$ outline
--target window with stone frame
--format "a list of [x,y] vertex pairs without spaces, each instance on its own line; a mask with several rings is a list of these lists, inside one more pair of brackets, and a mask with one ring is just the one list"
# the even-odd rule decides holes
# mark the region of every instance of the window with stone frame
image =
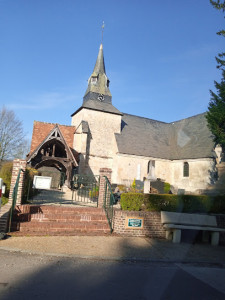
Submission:
[[184,162],[183,167],[183,177],[189,177],[189,163],[188,162]]

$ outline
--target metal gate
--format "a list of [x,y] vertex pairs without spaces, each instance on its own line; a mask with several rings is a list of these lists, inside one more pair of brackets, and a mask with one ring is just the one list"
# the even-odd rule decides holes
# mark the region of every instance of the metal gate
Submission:
[[86,175],[76,174],[73,176],[72,185],[71,183],[72,191],[72,201],[76,204],[93,206],[97,207],[98,205],[99,187],[99,183],[100,177],[96,175]]

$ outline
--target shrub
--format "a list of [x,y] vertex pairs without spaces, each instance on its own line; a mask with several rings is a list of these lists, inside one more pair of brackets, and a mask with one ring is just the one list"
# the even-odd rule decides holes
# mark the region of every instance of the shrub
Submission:
[[158,211],[168,211],[190,213],[225,213],[225,195],[221,196],[216,196],[212,197],[205,195],[184,195],[162,194],[145,194],[145,195],[137,193],[127,193],[121,195],[121,206],[122,210],[135,210]]
[[2,196],[2,206],[6,204],[8,202],[8,198],[7,198],[4,196]]
[[26,204],[27,203],[27,199],[35,195],[36,193],[36,191],[32,188],[32,184],[34,176],[39,174],[38,170],[37,170],[33,168],[27,167],[25,172],[24,187],[23,191],[22,204]]
[[144,203],[144,194],[138,193],[123,193],[122,195],[121,193],[121,198],[120,202],[122,210],[135,211],[140,211]]
[[136,186],[136,180],[134,179],[132,184],[131,187],[131,188],[135,190]]
[[93,189],[89,191],[89,196],[90,198],[94,198],[98,197],[99,193],[99,186],[96,186],[92,188]]
[[210,211],[214,213],[225,213],[225,195],[220,195],[213,197],[213,198],[211,202],[211,207]]
[[127,192],[127,187],[126,186],[121,184],[122,185],[119,185],[117,186],[120,192]]
[[170,183],[165,182],[164,185],[164,193],[167,194],[170,192],[171,185],[170,184]]
[[210,196],[202,195],[180,195],[178,196],[179,202],[178,211],[188,212],[195,213],[203,213],[210,212],[211,208],[211,198]]
[[3,164],[3,166],[1,167],[0,174],[0,178],[2,178],[4,183],[6,186],[5,195],[4,195],[7,199],[9,196],[10,187],[12,174],[13,163],[11,162],[10,162]]

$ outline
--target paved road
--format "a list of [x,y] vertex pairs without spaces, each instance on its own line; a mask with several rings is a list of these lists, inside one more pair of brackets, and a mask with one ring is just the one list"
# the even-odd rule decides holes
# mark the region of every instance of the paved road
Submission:
[[225,269],[214,264],[187,264],[168,262],[157,262],[125,261],[86,259],[38,254],[0,250],[0,300],[41,299],[76,299],[81,300],[100,299],[115,299],[120,300],[133,299],[138,300],[155,299],[190,300],[201,299],[208,300],[225,299]]

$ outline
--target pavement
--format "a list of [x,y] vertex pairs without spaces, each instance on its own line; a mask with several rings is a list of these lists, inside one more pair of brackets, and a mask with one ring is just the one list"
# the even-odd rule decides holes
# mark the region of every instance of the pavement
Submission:
[[126,260],[133,261],[165,262],[172,263],[183,263],[210,264],[220,267],[225,267],[225,246],[212,246],[209,244],[205,244],[199,243],[193,244],[189,242],[185,242],[180,244],[174,244],[170,241],[140,237],[125,237],[110,235],[112,236],[12,236],[2,240],[0,240],[0,250],[4,250],[12,252],[19,252],[33,254],[40,254],[63,257],[71,257],[85,259],[122,261]]

